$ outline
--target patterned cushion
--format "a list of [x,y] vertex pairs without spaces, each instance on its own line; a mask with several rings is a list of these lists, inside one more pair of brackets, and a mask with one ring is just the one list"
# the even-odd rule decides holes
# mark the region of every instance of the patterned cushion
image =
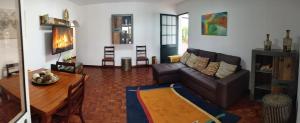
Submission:
[[216,74],[217,77],[220,78],[224,78],[232,74],[236,71],[237,67],[237,65],[235,65],[229,64],[223,61],[221,61],[220,64],[220,66]]
[[184,64],[186,64],[186,63],[189,58],[191,54],[187,52],[186,51],[182,57],[181,56],[180,62]]
[[199,71],[200,71],[206,68],[207,65],[209,61],[209,58],[202,57],[198,56],[193,68]]
[[218,69],[220,64],[220,62],[210,62],[209,64],[205,69],[201,70],[202,73],[210,76],[214,76]]
[[191,67],[195,67],[194,66],[197,61],[197,56],[193,54],[192,53],[186,63],[187,65],[187,66]]

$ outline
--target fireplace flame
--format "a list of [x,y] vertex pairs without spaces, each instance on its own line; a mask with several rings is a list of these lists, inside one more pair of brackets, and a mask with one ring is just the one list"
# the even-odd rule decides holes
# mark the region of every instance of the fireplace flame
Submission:
[[58,30],[58,29],[54,31],[56,32],[52,32],[56,34],[53,37],[54,41],[53,39],[54,42],[53,43],[53,48],[56,49],[61,49],[71,46],[73,43],[73,36],[72,31],[67,29],[65,30]]
[[71,44],[69,42],[68,39],[68,38],[66,34],[65,34],[57,40],[57,48],[61,48],[66,47]]

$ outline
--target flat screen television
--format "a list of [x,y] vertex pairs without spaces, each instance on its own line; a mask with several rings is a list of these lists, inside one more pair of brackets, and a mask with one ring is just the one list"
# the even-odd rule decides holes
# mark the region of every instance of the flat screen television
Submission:
[[68,27],[58,26],[54,26],[52,29],[52,53],[53,55],[56,54],[60,53],[73,49],[73,29]]

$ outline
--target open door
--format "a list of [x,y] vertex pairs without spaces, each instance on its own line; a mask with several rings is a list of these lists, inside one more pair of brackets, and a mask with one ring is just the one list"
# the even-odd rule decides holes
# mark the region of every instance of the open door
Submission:
[[[0,3],[0,51],[1,55],[0,62],[0,122],[11,122],[22,123],[31,122],[30,117],[30,111],[28,94],[28,79],[27,70],[25,70],[24,59],[23,47],[22,32],[22,21],[21,10],[22,0],[1,0]],[[9,80],[13,80],[16,84],[9,86],[11,85]],[[11,96],[16,95],[18,96]]]
[[161,63],[165,63],[169,62],[169,60],[168,56],[175,55],[179,54],[178,53],[178,30],[178,16],[176,15],[165,14],[161,14],[160,17],[160,30],[161,28],[160,35],[161,44],[160,53],[160,61]]

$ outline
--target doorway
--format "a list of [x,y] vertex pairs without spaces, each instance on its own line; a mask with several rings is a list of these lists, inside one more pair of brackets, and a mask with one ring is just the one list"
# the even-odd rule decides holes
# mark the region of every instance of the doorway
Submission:
[[187,13],[185,13],[178,16],[178,55],[183,55],[184,53],[188,48],[188,42],[189,26],[189,14]]
[[160,35],[161,43],[160,54],[160,61],[161,63],[165,63],[169,62],[169,56],[176,55],[178,54],[178,42],[177,38],[178,34],[177,28],[178,30],[178,16],[176,15],[165,14],[161,14],[160,17],[160,30],[161,28]]
[[161,44],[160,53],[160,62],[162,63],[166,63],[170,62],[169,60],[169,56],[176,55],[183,55],[186,50],[187,50],[188,46],[188,40],[189,20],[189,16],[188,12],[183,14],[178,15],[162,14],[160,16],[160,46]]

